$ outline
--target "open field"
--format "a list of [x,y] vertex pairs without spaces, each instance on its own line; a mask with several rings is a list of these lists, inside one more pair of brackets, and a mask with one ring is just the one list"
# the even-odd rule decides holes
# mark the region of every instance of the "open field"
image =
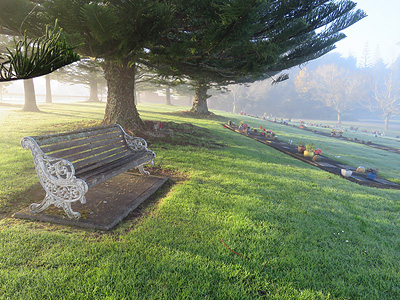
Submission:
[[[40,106],[42,113],[27,113],[0,106],[0,145],[2,150],[0,180],[0,299],[400,299],[400,191],[363,187],[304,163],[264,145],[223,128],[222,121],[230,119],[238,123],[243,119],[255,127],[262,125],[275,131],[281,140],[314,141],[326,156],[337,157],[347,164],[378,168],[380,176],[400,182],[399,155],[319,136],[297,129],[230,114],[223,114],[224,118],[192,119],[175,112],[187,108],[149,105],[139,105],[139,111],[143,119],[182,123],[189,122],[210,131],[203,140],[191,145],[176,144],[173,136],[170,143],[153,140],[148,147],[156,152],[156,167],[185,175],[187,179],[157,193],[157,198],[141,206],[141,217],[130,217],[116,229],[107,233],[12,219],[9,215],[30,204],[29,189],[37,184],[31,154],[18,144],[24,135],[35,135],[95,124],[103,119],[104,104],[86,104],[57,104]],[[222,143],[225,147],[205,147],[208,142]]]

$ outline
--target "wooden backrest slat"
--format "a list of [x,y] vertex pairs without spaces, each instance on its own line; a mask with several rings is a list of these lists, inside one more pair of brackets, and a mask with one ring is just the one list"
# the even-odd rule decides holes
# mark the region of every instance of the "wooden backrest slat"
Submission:
[[120,152],[127,151],[127,148],[124,143],[120,141],[119,143],[101,146],[92,150],[88,149],[88,151],[84,152],[74,153],[70,155],[63,158],[66,159],[71,162],[74,166],[79,162],[89,159],[92,159],[92,157],[96,157],[99,154],[106,153],[110,153],[108,152],[113,151]]
[[41,147],[42,151],[48,155],[54,156],[52,153],[59,150],[63,150],[92,143],[103,140],[123,139],[120,132],[110,132],[102,134],[97,134],[93,136],[86,137],[77,139],[70,139],[54,144],[50,144]]
[[77,175],[80,174],[91,174],[94,172],[100,172],[104,169],[108,169],[125,163],[125,161],[129,161],[137,155],[143,155],[142,151],[136,152],[132,151],[127,145],[122,128],[118,125],[108,125],[90,128],[57,134],[53,134],[42,136],[36,136],[32,137],[37,143],[43,152],[47,155],[68,160],[73,164]]
[[74,165],[76,173],[77,174],[81,174],[88,171],[102,166],[116,160],[125,156],[129,156],[132,152],[130,151],[118,152],[117,150],[113,150],[108,153],[104,153],[92,158],[85,160],[85,162],[83,165],[80,161]]
[[47,153],[47,155],[54,157],[60,158],[64,158],[68,159],[69,156],[77,155],[84,152],[88,152],[87,155],[90,155],[90,150],[94,150],[100,147],[102,147],[110,145],[115,145],[115,147],[120,147],[126,144],[124,142],[122,137],[118,136],[109,139],[101,140],[90,142],[86,144],[80,145],[78,145],[74,147],[69,148],[65,148],[60,151],[53,152],[51,153]]
[[114,125],[110,126],[104,126],[89,128],[68,132],[32,137],[35,139],[39,146],[43,146],[48,145],[55,144],[66,141],[71,140],[79,139],[110,132],[118,132],[118,131],[122,133],[121,129],[118,125]]

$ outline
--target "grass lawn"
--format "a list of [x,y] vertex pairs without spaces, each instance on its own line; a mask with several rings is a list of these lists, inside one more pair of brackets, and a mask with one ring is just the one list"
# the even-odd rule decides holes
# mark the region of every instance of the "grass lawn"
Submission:
[[[374,123],[370,123],[367,121],[361,122],[343,122],[342,127],[347,130],[342,135],[347,138],[352,138],[356,137],[357,139],[366,141],[370,141],[374,143],[396,148],[400,148],[400,139],[395,137],[400,136],[400,127],[399,125],[400,121],[396,120],[392,120],[390,123],[392,126],[386,132],[383,125]],[[336,127],[338,126],[337,122],[320,121],[305,121],[309,129],[313,129],[324,132],[328,133],[332,132],[330,128],[322,128],[324,127],[310,125],[310,123],[317,124],[321,124]],[[385,132],[385,135],[381,135],[375,136],[372,131],[380,130],[381,132]],[[295,121],[290,123],[299,126],[301,122]],[[350,131],[350,127],[356,128],[357,126],[358,130],[357,131],[351,130]],[[362,130],[367,130],[367,132],[363,132]]]
[[[373,149],[367,145],[345,141],[334,138],[316,134],[294,127],[286,126],[279,123],[275,123],[261,120],[249,117],[241,116],[241,118],[231,115],[232,118],[245,121],[253,127],[257,128],[261,125],[265,128],[272,130],[277,133],[279,139],[286,141],[292,140],[296,146],[300,140],[306,143],[313,142],[317,148],[321,149],[323,155],[343,163],[354,167],[363,166],[366,168],[373,168],[378,169],[379,176],[383,177],[394,182],[400,183],[400,172],[399,153],[394,153]],[[400,144],[398,140],[393,141],[377,137],[379,138],[372,138],[373,142],[392,147],[399,148]],[[359,139],[365,139],[364,133],[351,133],[345,132],[345,137],[356,137]],[[318,130],[324,130],[319,127]]]
[[[41,105],[42,113],[29,113],[3,109],[0,113],[1,156],[0,189],[0,273],[0,299],[400,299],[400,191],[363,187],[304,163],[262,144],[223,128],[221,119],[192,119],[174,112],[187,108],[150,105],[139,105],[139,111],[143,119],[190,123],[210,130],[210,136],[203,141],[223,143],[226,147],[203,147],[153,141],[149,146],[157,155],[156,166],[184,174],[188,179],[158,193],[158,200],[143,206],[143,216],[125,221],[112,232],[87,231],[69,227],[12,219],[9,215],[30,204],[29,190],[37,181],[30,152],[23,149],[18,143],[23,136],[68,130],[76,127],[94,124],[103,118],[104,104]],[[399,179],[398,155],[345,142],[336,145],[330,140],[296,129],[267,123],[249,118],[248,122],[254,126],[262,125],[277,132],[281,139],[314,140],[325,155],[337,156],[353,165],[375,166],[387,178]],[[222,114],[237,123],[243,118],[236,115]]]

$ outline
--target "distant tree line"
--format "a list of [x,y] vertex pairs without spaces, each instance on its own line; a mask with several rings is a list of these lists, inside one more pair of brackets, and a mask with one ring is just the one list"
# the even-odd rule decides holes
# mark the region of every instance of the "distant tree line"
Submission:
[[223,93],[215,92],[212,99],[210,99],[211,107],[218,109],[230,107],[232,112],[243,111],[252,114],[263,114],[279,116],[287,118],[308,118],[331,119],[336,115],[338,123],[342,122],[344,116],[356,120],[369,114],[385,120],[385,130],[389,128],[390,119],[400,114],[400,58],[390,65],[384,64],[380,58],[371,63],[363,57],[362,63],[357,66],[357,60],[353,57],[344,58],[337,53],[331,53],[298,68],[294,68],[287,71],[290,75],[291,79],[276,85],[271,85],[271,80],[260,81],[249,85],[242,85],[228,86],[228,91]]

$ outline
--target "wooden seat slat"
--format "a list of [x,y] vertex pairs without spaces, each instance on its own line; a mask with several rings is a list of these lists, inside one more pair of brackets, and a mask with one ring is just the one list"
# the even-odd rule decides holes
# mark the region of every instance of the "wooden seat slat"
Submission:
[[86,181],[89,187],[96,185],[109,179],[119,174],[134,168],[143,163],[148,161],[148,154],[144,153],[139,153],[134,156],[134,160],[132,160],[132,157],[127,157],[117,160],[113,163],[108,165],[104,165],[95,169],[89,171],[79,176]]
[[[100,163],[91,165],[90,168],[86,168],[81,170],[78,172],[79,176],[79,177],[87,179],[101,173],[101,172],[106,170],[106,168],[113,169],[118,168],[118,165],[119,166],[125,162],[129,162],[131,160],[132,156],[128,154],[124,154],[117,158],[113,161],[106,164],[104,164]],[[137,154],[136,157],[138,157],[143,154]]]
[[75,163],[74,162],[74,166],[78,173],[84,172],[86,170],[95,168],[96,166],[106,164],[115,160],[121,157],[129,155],[131,151],[124,150],[120,148],[111,151],[102,153],[100,154]]

